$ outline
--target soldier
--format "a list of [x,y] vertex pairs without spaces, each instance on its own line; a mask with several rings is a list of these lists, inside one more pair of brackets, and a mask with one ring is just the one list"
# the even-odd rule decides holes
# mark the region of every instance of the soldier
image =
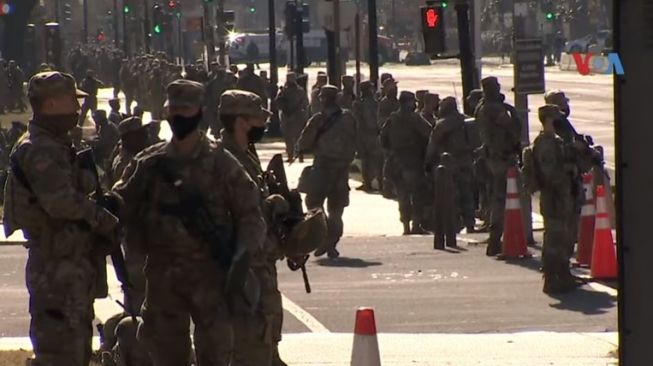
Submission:
[[[384,125],[391,114],[399,109],[400,104],[397,98],[397,83],[391,78],[387,78],[383,83],[383,97],[379,103],[378,117],[379,129],[383,128]],[[383,185],[382,193],[383,197],[391,199],[396,197],[396,188],[393,179],[396,168],[393,164],[390,151],[384,151],[384,158],[382,171],[383,173]]]
[[7,68],[9,83],[9,88],[10,104],[12,109],[18,109],[21,113],[25,111],[26,107],[25,103],[23,99],[24,95],[23,88],[23,84],[25,77],[24,73],[14,60],[10,60]]
[[299,152],[313,151],[315,158],[308,180],[302,183],[307,188],[306,205],[308,209],[321,208],[327,200],[327,214],[328,238],[325,246],[317,250],[313,255],[320,256],[327,253],[329,258],[337,258],[339,254],[336,246],[343,234],[343,224],[342,217],[344,210],[349,204],[349,168],[355,156],[357,143],[356,120],[350,111],[341,109],[337,104],[338,89],[331,85],[325,85],[321,90],[319,96],[324,107],[323,111],[312,116],[309,120],[298,141]]
[[[145,275],[147,280],[146,297],[142,310],[144,323],[139,330],[139,338],[147,344],[153,363],[159,366],[188,364],[190,345],[189,322],[192,317],[194,325],[194,342],[198,365],[228,365],[232,341],[232,331],[229,309],[233,312],[246,311],[246,300],[253,301],[252,297],[242,298],[243,286],[255,285],[241,276],[241,272],[247,273],[248,262],[262,245],[266,230],[260,207],[260,191],[238,161],[220,145],[213,143],[199,131],[204,94],[202,84],[186,80],[176,80],[167,87],[166,114],[173,133],[172,141],[153,145],[136,156],[114,187],[114,192],[124,203],[120,213],[126,221],[140,221],[144,236],[144,249],[147,256]],[[233,245],[235,254],[226,253],[222,250],[227,243]],[[219,225],[219,229],[203,230],[203,225]],[[216,235],[223,243],[211,242]]]
[[385,95],[385,89],[384,87],[386,80],[393,79],[394,79],[391,73],[382,73],[380,77],[379,84],[380,87],[377,93],[376,98],[377,100],[381,100]]
[[26,268],[26,283],[30,295],[29,310],[31,316],[30,333],[35,356],[34,365],[58,365],[85,366],[89,364],[91,354],[92,322],[94,318],[93,303],[96,293],[96,277],[101,269],[95,267],[94,256],[106,256],[114,247],[118,219],[99,205],[87,195],[93,188],[84,185],[68,133],[77,123],[80,106],[77,98],[87,95],[78,89],[72,76],[57,72],[38,73],[29,80],[28,94],[33,114],[27,133],[15,146],[11,155],[12,165],[5,191],[4,220],[5,236],[9,236],[16,230],[21,229],[27,239],[28,257]]
[[374,98],[374,87],[371,81],[365,81],[361,83],[361,98],[354,103],[353,108],[358,125],[358,137],[359,155],[361,159],[363,184],[356,189],[368,192],[373,191],[373,187],[372,183],[375,178],[378,183],[380,192],[383,190],[383,177],[382,173],[383,157],[383,153],[379,141],[379,125],[377,119],[378,103]]
[[440,119],[431,133],[425,157],[427,166],[436,166],[440,164],[440,158],[443,153],[448,153],[451,158],[451,164],[446,166],[452,173],[454,184],[457,223],[462,222],[468,233],[474,232],[475,219],[474,215],[472,189],[472,151],[469,144],[463,115],[459,113],[455,97],[446,97],[441,102],[439,108]]
[[567,143],[573,143],[574,140],[580,136],[576,131],[571,123],[568,119],[570,113],[569,98],[567,98],[564,92],[560,90],[553,90],[546,93],[544,97],[545,104],[557,105],[563,113],[562,117],[557,119],[554,124],[557,135],[563,139]]
[[436,124],[437,114],[437,110],[439,106],[440,101],[439,100],[439,95],[434,93],[427,92],[423,97],[423,106],[420,110],[420,115],[434,128]]
[[506,190],[508,168],[516,165],[517,157],[517,151],[521,151],[521,126],[509,115],[500,92],[500,86],[496,77],[487,77],[482,80],[483,97],[476,110],[476,119],[487,156],[487,164],[492,177],[491,219],[490,236],[486,253],[489,257],[502,253],[501,239],[503,232]]
[[[140,221],[135,222],[124,222],[123,227],[123,243],[125,254],[125,264],[129,277],[131,285],[129,296],[125,296],[124,303],[127,309],[139,313],[145,296],[145,278],[143,271],[145,260],[145,254],[143,250],[142,235],[140,228]],[[107,170],[107,183],[110,188],[122,177],[125,170],[137,154],[148,146],[149,139],[148,126],[136,117],[131,117],[122,121],[118,127],[121,141],[117,156],[113,159]]]
[[143,119],[144,111],[144,110],[138,103],[133,109],[133,116],[136,117]]
[[544,278],[543,292],[550,294],[565,292],[575,289],[579,284],[570,272],[569,264],[568,249],[574,242],[572,226],[574,225],[574,199],[572,195],[572,184],[578,169],[570,156],[570,146],[555,133],[555,120],[563,118],[564,114],[557,106],[549,104],[539,108],[538,112],[539,118],[543,125],[543,129],[533,143],[533,157],[535,173],[541,193],[540,198],[541,212],[544,218],[545,226],[544,241],[542,255]]
[[[291,72],[287,74],[285,86],[280,91],[276,101],[281,113],[281,128],[284,136],[288,161],[293,161],[295,158],[296,143],[306,123],[307,118],[308,100],[305,90],[297,84],[295,73]],[[300,162],[303,162],[303,154],[298,155]]]
[[259,76],[255,74],[254,67],[253,63],[247,63],[246,67],[243,71],[241,76],[238,79],[236,86],[239,89],[252,92],[258,95],[262,99],[266,98],[266,86],[263,80]]
[[206,110],[208,121],[208,125],[211,129],[211,133],[215,138],[219,138],[219,133],[222,128],[218,112],[218,104],[220,96],[227,90],[235,88],[235,85],[232,78],[228,75],[225,67],[218,65],[214,68],[211,80],[208,82],[207,87]]
[[417,112],[421,114],[422,110],[423,110],[425,101],[424,100],[425,95],[429,93],[429,91],[427,90],[418,90],[415,92],[417,104],[416,111]]
[[165,100],[165,81],[162,72],[160,68],[160,65],[157,61],[154,66],[150,74],[149,73],[148,95],[150,99],[150,103],[149,103],[152,116],[153,119],[158,119],[163,118],[163,104]]
[[85,99],[83,104],[78,123],[81,126],[83,126],[87,114],[89,110],[93,113],[95,113],[97,109],[97,95],[99,88],[104,87],[104,83],[96,78],[95,77],[95,72],[91,69],[87,70],[85,79],[81,83],[80,89],[87,93],[88,95]]
[[489,217],[490,207],[489,203],[490,199],[491,176],[486,165],[486,160],[482,151],[482,142],[478,126],[474,117],[474,112],[482,97],[483,93],[481,89],[473,89],[465,100],[471,114],[466,116],[465,123],[469,143],[473,153],[473,177],[474,206],[477,211],[475,216],[484,222],[482,228],[476,231],[486,230],[490,222]]
[[262,169],[253,144],[261,140],[265,133],[267,119],[271,116],[270,112],[262,108],[262,101],[256,94],[238,90],[229,90],[220,97],[220,115],[222,116],[225,129],[221,134],[224,147],[238,159],[250,176],[257,184],[262,193],[263,211],[266,215],[268,230],[267,239],[261,251],[255,254],[252,267],[262,284],[261,305],[254,317],[236,316],[234,320],[234,351],[233,362],[239,365],[286,365],[280,360],[277,347],[281,337],[283,312],[280,293],[278,289],[276,263],[283,255],[273,226],[276,214],[284,214],[288,212],[272,212],[278,207],[289,205],[282,196],[269,194]]
[[425,151],[431,131],[430,125],[415,112],[416,104],[415,96],[412,92],[402,91],[399,99],[400,109],[393,113],[381,129],[380,140],[384,149],[390,153],[391,164],[396,168],[396,174],[393,178],[396,187],[399,203],[400,219],[404,228],[403,235],[428,233],[422,228],[422,220],[425,213],[424,206],[424,198],[419,196],[425,192],[424,161]]
[[320,101],[319,94],[322,87],[327,84],[327,75],[323,73],[318,72],[316,83],[312,88],[310,102],[310,112],[311,116],[320,112],[324,109]]
[[108,118],[110,122],[116,126],[118,126],[121,121],[127,117],[126,115],[121,113],[120,110],[121,107],[119,99],[113,98],[114,99],[110,99],[108,103],[111,109],[110,113]]
[[93,117],[96,127],[97,139],[94,145],[94,155],[99,165],[103,166],[110,157],[111,152],[116,146],[120,138],[117,126],[109,122],[106,115],[106,111],[102,110],[98,110],[94,113]]
[[27,126],[23,123],[19,121],[11,121],[11,128],[7,131],[6,135],[6,139],[7,145],[9,150],[11,150],[15,144],[19,139],[27,130]]
[[350,75],[343,75],[341,78],[342,87],[342,91],[338,95],[338,102],[339,106],[343,109],[351,109],[354,101],[356,100],[356,96],[354,91],[355,81],[354,77]]

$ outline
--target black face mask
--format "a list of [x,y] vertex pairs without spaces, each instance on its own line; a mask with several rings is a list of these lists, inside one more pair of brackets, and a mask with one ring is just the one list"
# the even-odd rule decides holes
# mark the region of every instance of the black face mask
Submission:
[[70,113],[72,114],[50,115],[39,115],[35,116],[34,123],[52,132],[57,135],[64,135],[74,128],[78,124],[79,114],[77,113]]
[[185,138],[191,133],[196,130],[198,126],[202,119],[202,114],[201,112],[192,117],[172,116],[168,119],[173,135],[179,140],[183,140]]
[[258,143],[264,136],[267,130],[267,123],[265,126],[261,127],[251,127],[247,134],[249,144],[250,143]]

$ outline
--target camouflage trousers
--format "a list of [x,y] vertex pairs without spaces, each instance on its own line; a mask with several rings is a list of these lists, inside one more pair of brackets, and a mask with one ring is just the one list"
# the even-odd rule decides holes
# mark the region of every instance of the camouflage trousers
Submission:
[[501,238],[503,233],[507,182],[507,171],[511,164],[511,162],[497,159],[488,159],[487,162],[492,177],[491,198],[490,236],[488,246],[495,248],[501,248]]
[[31,319],[29,332],[35,355],[33,366],[87,366],[90,360],[93,330],[92,323],[94,316],[93,303],[95,295],[95,280],[96,272],[89,260],[83,259],[56,259],[30,243],[29,255],[26,266],[26,283],[30,295],[29,308]]
[[291,114],[282,114],[281,116],[280,125],[283,135],[286,147],[287,157],[294,157],[294,153],[297,142],[305,125],[306,120],[302,112],[299,112]]
[[349,174],[349,162],[332,162],[317,157],[313,166],[314,179],[310,179],[316,186],[309,187],[306,197],[305,202],[308,209],[319,208],[323,208],[325,200],[327,204],[327,221],[328,231],[327,248],[335,248],[343,233],[344,225],[342,218],[345,209],[349,204],[349,193],[350,189],[348,184]]
[[421,224],[426,212],[425,207],[425,201],[426,185],[424,173],[418,169],[407,169],[401,168],[394,179],[396,187],[399,205],[400,219],[402,223],[413,221],[416,224]]
[[125,247],[125,264],[129,279],[132,286],[129,291],[128,296],[125,296],[124,303],[128,309],[137,313],[140,314],[141,307],[145,298],[146,279],[143,271],[146,257],[145,254],[141,253],[127,245]]
[[365,185],[371,186],[373,181],[376,179],[380,189],[383,185],[383,154],[377,138],[375,136],[369,137],[361,138],[360,143],[361,147],[359,153],[361,160],[361,172],[364,186]]
[[254,316],[235,316],[233,320],[234,324],[234,350],[231,366],[277,366],[278,354],[277,346],[281,339],[283,314],[281,295],[278,289],[277,272],[274,259],[266,259],[251,266],[261,284],[261,300],[259,308]]
[[575,231],[573,227],[576,222],[574,219],[574,202],[571,194],[571,190],[563,186],[562,189],[542,189],[540,196],[540,208],[544,221],[544,239],[542,255],[543,271],[546,274],[552,274],[560,270],[569,270],[569,247],[573,245]]
[[190,320],[194,323],[194,338],[195,352],[198,366],[208,365],[213,366],[229,366],[229,356],[233,343],[232,323],[224,293],[226,274],[212,259],[166,258],[154,258],[150,254],[145,271],[147,282],[145,300],[142,310],[144,324],[140,327],[138,337],[147,347],[154,365],[159,366],[171,366],[188,365],[191,355]]

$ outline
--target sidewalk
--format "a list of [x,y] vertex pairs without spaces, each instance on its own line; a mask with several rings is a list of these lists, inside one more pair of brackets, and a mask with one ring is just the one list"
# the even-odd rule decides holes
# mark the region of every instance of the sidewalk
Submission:
[[[382,365],[387,366],[403,366],[410,365],[421,366],[434,365],[475,366],[480,365],[513,366],[548,366],[552,365],[569,366],[593,366],[616,365],[617,361],[613,355],[616,350],[617,333],[566,333],[544,332],[527,332],[508,334],[378,334]],[[293,366],[349,366],[354,335],[342,333],[297,333],[284,335],[280,345],[280,353],[285,362]],[[28,338],[0,338],[0,351],[22,349],[31,350],[31,345]],[[96,347],[99,341],[96,337],[94,341]]]

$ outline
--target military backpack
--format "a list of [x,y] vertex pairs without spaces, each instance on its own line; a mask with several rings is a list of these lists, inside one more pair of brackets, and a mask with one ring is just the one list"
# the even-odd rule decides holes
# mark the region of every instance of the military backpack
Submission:
[[539,191],[541,187],[539,179],[532,146],[528,146],[523,149],[522,154],[522,169],[523,182],[524,186],[529,194],[531,195]]

